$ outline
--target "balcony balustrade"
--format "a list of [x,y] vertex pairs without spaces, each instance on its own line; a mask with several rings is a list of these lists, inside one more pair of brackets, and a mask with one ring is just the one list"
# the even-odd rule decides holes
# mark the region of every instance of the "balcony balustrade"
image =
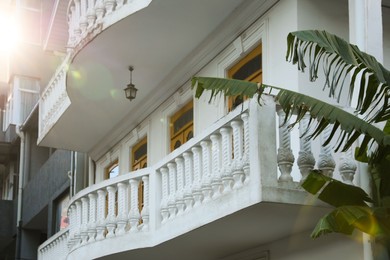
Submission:
[[39,101],[39,135],[38,140],[40,141],[46,134],[50,130],[51,126],[57,122],[59,118],[69,106],[71,103],[66,90],[66,82],[67,72],[69,67],[69,63],[70,55],[68,54],[61,65],[58,68],[56,72],[43,92]]
[[148,6],[151,0],[70,0],[68,8],[68,18],[69,32],[68,47],[72,49],[76,48],[77,49],[81,48],[98,34],[105,29],[116,22],[133,13]]
[[[307,201],[303,197],[278,194],[279,190],[287,191],[306,196],[306,192],[300,188],[299,183],[317,163],[317,167],[330,176],[342,179],[348,183],[352,183],[356,169],[351,152],[333,155],[331,146],[321,146],[319,141],[315,143],[308,141],[305,126],[310,118],[305,118],[301,124],[297,139],[284,122],[284,113],[278,107],[271,96],[266,96],[261,107],[255,101],[247,102],[230,113],[168,155],[160,162],[150,167],[113,178],[87,188],[75,196],[69,205],[68,214],[70,222],[69,230],[50,239],[39,248],[39,259],[50,259],[54,255],[65,258],[68,254],[102,241],[120,236],[139,237],[144,239],[134,239],[133,249],[155,245],[164,242],[168,238],[160,235],[168,230],[176,237],[198,227],[199,209],[206,209],[211,217],[201,224],[206,224],[221,217],[223,210],[210,210],[215,206],[228,208],[231,212],[238,211],[246,206],[264,201],[289,203],[305,205]],[[238,206],[231,201],[244,194],[248,198],[249,204]],[[143,207],[140,209],[138,186],[143,181]],[[150,244],[141,244],[155,237],[162,237],[162,241],[155,241]],[[325,141],[329,133],[327,129],[321,139]],[[249,198],[254,194],[259,194],[253,202]],[[270,190],[276,195],[272,197]]]

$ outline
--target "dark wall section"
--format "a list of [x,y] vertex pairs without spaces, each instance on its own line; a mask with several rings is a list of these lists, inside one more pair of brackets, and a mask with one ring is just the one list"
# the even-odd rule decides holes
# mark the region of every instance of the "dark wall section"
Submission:
[[[29,182],[26,186],[23,192],[23,223],[27,224],[46,207],[52,200],[55,195],[63,192],[63,189],[69,187],[69,179],[67,174],[70,168],[71,152],[62,150],[56,150]],[[28,228],[34,228],[33,226]]]

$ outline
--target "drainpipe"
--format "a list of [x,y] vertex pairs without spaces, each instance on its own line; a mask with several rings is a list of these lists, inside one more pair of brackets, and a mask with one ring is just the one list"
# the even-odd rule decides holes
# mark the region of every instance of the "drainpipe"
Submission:
[[19,169],[19,173],[18,192],[17,213],[17,245],[16,259],[20,259],[21,255],[21,247],[22,215],[22,203],[23,187],[25,171],[24,172],[25,144],[25,135],[23,131],[21,131],[21,127],[20,125],[16,125],[16,133],[20,138],[20,148]]

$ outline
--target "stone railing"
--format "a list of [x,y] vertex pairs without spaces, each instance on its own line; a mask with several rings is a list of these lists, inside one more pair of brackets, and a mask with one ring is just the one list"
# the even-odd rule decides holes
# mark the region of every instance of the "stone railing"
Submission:
[[68,48],[75,48],[79,49],[103,30],[111,25],[127,16],[132,14],[146,7],[150,4],[151,0],[70,0],[68,7],[68,19],[69,31]]
[[68,245],[69,229],[66,228],[53,236],[43,243],[38,249],[38,259],[55,259],[60,260],[65,259],[69,252]]
[[[143,232],[147,232],[149,228],[149,181],[150,169],[144,169],[117,177],[92,186],[78,193],[71,201],[68,211],[69,221],[70,219],[68,245],[71,251],[79,247],[95,241],[100,241],[112,237],[123,235],[127,233]],[[139,205],[139,190],[142,190],[142,194],[143,206]]]
[[188,214],[192,209],[231,192],[240,188],[249,183],[250,177],[250,170],[249,149],[250,145],[249,122],[249,110],[246,108],[241,111],[235,111],[219,121],[206,131],[182,146],[180,150],[174,152],[162,165],[157,168],[157,173],[161,175],[161,187],[162,193],[160,205],[160,211],[163,223],[185,213]]
[[71,103],[66,90],[66,82],[67,72],[69,67],[69,63],[70,55],[68,54],[61,65],[58,69],[43,92],[39,101],[39,130],[38,143],[42,139],[63,113],[67,109]]
[[[129,250],[141,247],[149,247],[166,241],[167,237],[161,234],[169,232],[172,238],[226,215],[262,201],[280,202],[304,204],[306,193],[299,187],[299,183],[315,165],[330,176],[334,174],[348,183],[352,183],[356,169],[351,152],[340,154],[333,154],[330,146],[320,146],[320,140],[309,142],[304,130],[309,118],[303,120],[299,129],[300,133],[295,133],[288,128],[288,123],[283,125],[284,115],[271,96],[265,96],[265,104],[259,107],[256,101],[246,103],[222,118],[168,155],[163,160],[148,168],[107,180],[83,190],[72,199],[68,212],[70,224],[67,242],[69,253],[76,257],[78,249],[87,248],[91,244],[120,236],[131,236],[133,242],[131,249],[118,248],[115,250]],[[139,184],[143,182],[143,209],[139,208]],[[320,139],[325,140],[330,135],[327,129]],[[41,249],[50,248],[48,241]],[[209,210],[218,205],[218,211]],[[209,212],[206,217],[199,212]],[[197,221],[200,216],[205,219]]]

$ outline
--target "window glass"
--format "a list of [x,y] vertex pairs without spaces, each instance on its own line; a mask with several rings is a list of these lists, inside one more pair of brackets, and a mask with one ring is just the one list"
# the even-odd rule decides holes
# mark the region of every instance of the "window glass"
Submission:
[[66,195],[62,195],[57,201],[56,206],[56,224],[55,231],[57,232],[68,227],[69,223],[69,218],[68,220],[67,212],[69,201],[69,194],[64,194]]
[[[261,83],[262,81],[262,46],[261,44],[258,46],[239,61],[228,70],[228,77],[234,79],[244,80],[252,82]],[[228,111],[232,110],[239,105],[246,99],[241,96],[234,96],[228,98]]]
[[108,167],[106,169],[105,179],[110,179],[115,177],[119,175],[119,169],[118,160],[117,160],[114,162]]
[[171,147],[171,151],[172,151],[178,148],[183,144],[193,137],[193,102],[191,101],[188,103],[171,117],[170,129]]
[[131,170],[135,171],[136,170],[144,168],[148,167],[147,166],[147,137],[145,137],[135,145],[133,146],[132,151],[132,155]]

